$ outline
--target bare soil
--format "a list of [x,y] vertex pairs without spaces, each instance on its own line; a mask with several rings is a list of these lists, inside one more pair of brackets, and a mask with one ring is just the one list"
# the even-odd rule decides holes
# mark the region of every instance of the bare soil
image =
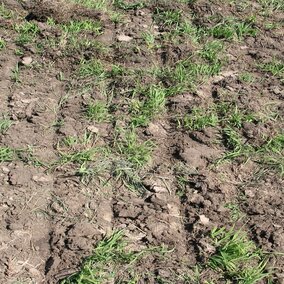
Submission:
[[[238,10],[238,5],[217,1],[199,0],[190,5],[173,3],[165,4],[166,8],[179,8],[189,15],[194,14],[195,24],[212,26],[217,15],[242,18],[256,14],[256,26],[261,30],[256,37],[250,36],[241,41],[227,42],[226,50],[227,63],[219,74],[198,85],[195,90],[168,98],[165,112],[152,121],[147,127],[139,127],[138,134],[140,141],[152,140],[156,144],[151,161],[140,173],[143,193],[132,192],[125,184],[108,173],[104,173],[103,179],[111,181],[106,183],[96,180],[83,184],[76,172],[76,165],[72,164],[50,168],[46,166],[59,159],[58,143],[70,135],[82,137],[87,129],[96,127],[95,145],[113,147],[114,129],[121,121],[97,123],[87,121],[82,111],[89,100],[105,100],[96,87],[84,93],[77,90],[88,82],[78,81],[74,75],[82,57],[86,59],[94,56],[103,60],[106,64],[119,64],[136,70],[165,65],[173,66],[194,51],[194,45],[181,39],[179,43],[169,42],[149,53],[141,38],[141,32],[154,25],[153,14],[157,5],[163,6],[162,1],[155,1],[144,8],[125,12],[125,23],[112,23],[104,12],[92,11],[63,2],[54,9],[38,1],[23,5],[11,0],[2,0],[5,6],[17,15],[16,19],[0,19],[0,35],[6,42],[6,48],[0,51],[0,113],[12,119],[12,125],[0,138],[0,146],[18,149],[32,149],[32,157],[24,150],[20,158],[0,164],[0,283],[57,283],[66,276],[78,270],[83,258],[90,255],[97,242],[114,230],[124,229],[126,236],[136,249],[164,244],[171,248],[175,248],[169,257],[161,261],[153,259],[142,265],[141,270],[151,269],[157,275],[167,278],[169,271],[179,273],[207,260],[212,251],[208,234],[214,226],[243,228],[261,249],[270,252],[284,252],[284,205],[283,182],[281,175],[250,160],[245,163],[241,158],[215,166],[214,162],[227,150],[222,144],[216,144],[216,140],[220,139],[217,127],[209,127],[201,131],[189,131],[178,127],[174,116],[186,114],[193,106],[205,107],[220,101],[236,102],[240,108],[264,114],[267,109],[278,112],[278,118],[283,116],[283,80],[262,71],[256,67],[256,62],[265,63],[277,58],[283,59],[283,11],[274,11],[270,18],[260,15],[260,4],[254,1],[244,10]],[[102,20],[104,34],[97,36],[97,41],[108,47],[109,52],[104,55],[91,48],[72,50],[66,55],[59,46],[45,48],[39,53],[32,44],[24,44],[22,56],[15,55],[17,33],[13,29],[14,24],[22,22],[28,14],[39,27],[39,42],[60,35],[57,29],[49,27],[46,23],[47,17],[53,17],[57,23],[64,23],[74,19],[92,18]],[[262,123],[246,123],[242,130],[242,138],[256,145],[262,145],[264,137],[269,137],[283,129],[282,120],[277,119]],[[269,265],[275,267],[274,283],[284,283],[284,258],[276,254],[271,259]],[[123,95],[134,83],[130,76],[118,79],[113,87]],[[125,96],[114,95],[112,103],[118,107],[112,112],[118,117],[124,113]],[[235,221],[228,204],[237,204],[242,217]],[[282,27],[266,30],[261,26],[266,21],[281,23]],[[253,74],[254,80],[248,83],[238,80],[244,71]],[[18,62],[20,83],[14,83],[11,77]],[[32,57],[33,68],[20,64],[23,57]],[[130,42],[118,41],[118,36],[124,34],[132,38]],[[154,79],[145,77],[142,82],[146,85]],[[226,283],[213,274],[217,283]],[[182,176],[185,181],[181,186],[178,180]],[[156,27],[157,34],[163,32],[161,27]],[[146,278],[144,283],[155,283]],[[58,5],[57,1],[47,1]]]

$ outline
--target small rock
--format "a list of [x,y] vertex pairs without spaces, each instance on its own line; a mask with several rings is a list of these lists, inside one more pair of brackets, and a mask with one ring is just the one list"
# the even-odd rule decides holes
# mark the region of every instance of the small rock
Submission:
[[272,90],[275,95],[281,95],[282,93],[282,92],[278,86],[272,89]]
[[100,131],[99,130],[97,127],[93,126],[89,126],[88,125],[87,130],[93,133],[97,133],[96,134]]
[[153,191],[156,193],[168,193],[168,191],[165,187],[154,185],[153,187]]
[[168,209],[170,215],[176,217],[180,217],[180,213],[179,206],[177,204],[171,203],[167,205]]
[[118,35],[117,38],[118,41],[127,42],[131,41],[133,38],[129,36],[122,34],[123,35]]
[[26,56],[28,57],[23,57],[21,63],[26,66],[30,65],[33,61],[32,57]]
[[52,181],[52,177],[47,175],[41,174],[37,175],[35,175],[31,178],[36,182],[45,183],[48,183]]
[[209,221],[209,217],[208,219],[205,215],[200,215],[199,218],[200,218],[200,222],[205,225],[208,225],[210,220]]
[[3,166],[2,169],[3,173],[9,173],[10,171],[11,170],[7,167]]
[[255,196],[255,192],[253,190],[247,189],[246,191],[245,189],[245,194],[247,197],[254,198]]

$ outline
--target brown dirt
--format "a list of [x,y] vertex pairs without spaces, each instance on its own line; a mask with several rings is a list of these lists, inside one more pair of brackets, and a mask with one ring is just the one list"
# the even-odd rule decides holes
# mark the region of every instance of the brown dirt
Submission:
[[[142,268],[146,270],[154,267],[155,274],[165,278],[170,270],[178,272],[207,260],[212,251],[207,233],[215,226],[232,226],[234,222],[226,205],[230,203],[238,204],[244,217],[236,222],[235,226],[244,228],[255,242],[266,251],[284,252],[284,199],[282,178],[274,172],[260,169],[259,165],[252,161],[245,163],[238,160],[212,168],[213,161],[222,155],[226,148],[215,143],[219,137],[218,128],[207,128],[203,131],[187,131],[177,128],[175,116],[187,112],[195,106],[207,106],[220,101],[235,102],[240,108],[264,114],[267,108],[283,113],[283,82],[256,69],[256,62],[267,62],[275,58],[283,59],[283,28],[261,32],[256,38],[249,37],[240,42],[227,43],[226,55],[229,63],[222,69],[221,74],[210,79],[191,92],[168,98],[167,111],[138,132],[142,141],[151,138],[156,143],[151,162],[141,173],[142,183],[146,190],[142,195],[132,192],[118,180],[103,185],[96,180],[84,185],[75,173],[76,169],[72,164],[48,170],[44,165],[37,165],[28,157],[0,164],[0,283],[54,283],[77,270],[83,258],[89,255],[98,241],[115,229],[124,229],[127,237],[136,249],[151,245],[165,244],[175,249],[169,258],[160,262],[153,259]],[[88,82],[77,82],[72,76],[82,56],[87,58],[94,55],[95,50],[74,50],[65,57],[58,47],[47,49],[39,54],[28,44],[23,47],[24,56],[32,57],[34,64],[32,68],[20,66],[21,84],[16,84],[11,81],[12,70],[21,59],[14,54],[16,33],[12,28],[11,20],[0,19],[0,33],[7,43],[5,51],[0,51],[0,113],[7,115],[14,123],[0,138],[0,145],[20,149],[32,148],[34,157],[47,164],[58,160],[58,143],[66,136],[82,136],[88,127],[95,126],[98,132],[95,144],[112,146],[114,123],[93,124],[81,115],[85,105],[91,98],[105,100],[96,87],[82,95],[78,90],[81,85]],[[21,21],[30,14],[33,22],[39,24],[41,40],[57,35],[58,31],[46,27],[43,22],[52,15],[59,24],[79,17],[103,20],[104,33],[96,38],[110,49],[109,55],[97,54],[107,65],[120,63],[126,67],[136,69],[167,64],[174,65],[176,61],[187,57],[196,48],[190,42],[181,44],[169,42],[151,53],[142,42],[141,33],[153,24],[152,14],[156,5],[162,5],[160,0],[140,10],[128,11],[125,15],[127,21],[121,24],[113,24],[101,13],[63,4],[56,6],[59,1],[47,1],[53,4],[47,9],[37,1],[23,7],[15,1],[3,0],[4,5],[18,15],[16,21]],[[196,23],[208,26],[214,25],[213,15],[237,16],[243,18],[252,14],[250,7],[243,11],[238,11],[235,5],[203,0],[195,2],[188,7],[183,5],[184,13],[195,13]],[[257,145],[263,145],[266,136],[271,136],[284,126],[278,120],[247,124],[243,127],[243,138]],[[125,112],[124,108],[127,96],[121,99],[120,92],[126,94],[136,81],[130,76],[116,80],[113,101],[118,106],[113,112],[119,116]],[[271,257],[271,265],[276,268],[273,283],[284,283],[284,260],[279,256]],[[255,79],[252,83],[240,82],[239,75],[244,71],[252,73]],[[129,42],[117,42],[117,35],[126,34],[134,39]],[[283,16],[283,12],[277,11],[274,16],[277,23]],[[182,188],[178,182],[180,174],[187,180]],[[259,4],[252,4],[254,11],[260,10]],[[145,77],[145,84],[151,83],[154,79]],[[64,73],[65,80],[58,80],[60,72]],[[161,27],[155,27],[157,34],[163,32]],[[257,13],[257,21],[266,18]],[[63,119],[65,124],[53,125]],[[112,178],[108,172],[103,178]],[[135,47],[141,43],[141,50]],[[67,93],[69,97],[62,103]]]

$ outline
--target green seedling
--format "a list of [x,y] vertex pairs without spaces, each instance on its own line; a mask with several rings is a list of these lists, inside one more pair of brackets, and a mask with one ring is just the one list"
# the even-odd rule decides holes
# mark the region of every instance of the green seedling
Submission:
[[258,0],[258,2],[262,5],[264,9],[267,9],[273,11],[278,11],[276,10],[284,11],[284,4],[283,0]]
[[112,65],[111,70],[107,72],[107,77],[115,79],[113,78],[123,76],[125,75],[128,75],[129,71],[127,69],[120,65]]
[[40,30],[39,29],[38,25],[33,22],[25,22],[24,24],[16,25],[15,26],[15,31],[19,33],[19,35],[16,41],[17,44],[20,45],[24,45],[33,42]]
[[53,165],[55,166],[60,165],[64,165],[72,163],[83,165],[85,162],[93,161],[94,158],[97,153],[97,149],[96,148],[92,148],[90,149],[83,150],[79,151],[75,151],[70,153],[67,153],[59,152],[60,156],[59,161],[58,161]]
[[141,193],[145,192],[145,188],[143,184],[142,180],[138,174],[136,168],[134,168],[132,164],[126,161],[122,160],[115,160],[112,166],[112,171],[111,171],[114,177],[118,180],[122,181],[125,186],[132,191]]
[[82,145],[85,146],[91,144],[93,141],[93,137],[92,133],[87,132],[86,131],[81,139],[81,137],[73,136],[69,136],[63,139],[62,144],[63,145],[68,147],[71,148],[78,145]]
[[210,32],[215,38],[222,39],[232,40],[232,39],[236,38],[240,40],[248,36],[253,36],[253,37],[257,35],[257,29],[253,27],[251,22],[239,22],[233,19],[225,19],[224,21],[219,23],[209,30]]
[[158,76],[162,82],[163,81],[168,82],[169,85],[175,86],[176,91],[181,92],[186,91],[193,88],[199,82],[205,81],[205,78],[219,74],[221,67],[221,62],[217,61],[212,64],[202,63],[194,63],[193,59],[189,58],[189,59],[177,62],[174,68],[165,67],[167,68],[162,69]]
[[178,35],[184,35],[188,36],[191,41],[196,44],[199,43],[199,42],[201,38],[201,28],[198,27],[194,25],[189,21],[182,21],[173,31],[173,33],[175,33]]
[[162,10],[159,8],[158,7],[155,11],[155,19],[157,22],[162,24],[166,26],[172,26],[177,25],[181,23],[181,11],[175,10]]
[[74,2],[82,5],[88,8],[91,8],[99,10],[106,11],[108,8],[111,2],[110,0],[95,0],[97,1],[91,0],[71,0]]
[[223,50],[223,43],[220,41],[215,40],[210,42],[209,42],[204,45],[202,50],[199,53],[201,57],[211,63],[218,63],[219,59],[218,57],[219,53]]
[[284,65],[283,61],[273,60],[273,61],[268,63],[262,64],[259,65],[260,69],[266,72],[268,72],[272,74],[274,76],[281,77],[279,78],[284,78]]
[[205,111],[201,108],[193,108],[190,114],[186,115],[183,119],[178,121],[179,125],[183,126],[185,129],[199,131],[205,128],[210,126],[213,127],[218,125],[219,120],[217,115],[212,108]]
[[219,104],[215,106],[215,108],[221,121],[223,126],[228,126],[232,128],[237,127],[235,128],[240,128],[242,127],[244,122],[257,122],[258,118],[252,113],[247,113],[244,111],[240,110],[236,104],[229,103],[223,102],[225,103],[219,103]]
[[99,180],[100,183],[104,184],[106,183],[105,178],[104,179],[105,174],[109,172],[111,166],[109,162],[110,161],[103,159],[105,160],[100,160],[96,161],[94,165],[88,165],[87,163],[83,163],[78,170],[77,169],[76,175],[80,177],[81,181],[83,184],[87,184],[94,180]]
[[114,23],[116,24],[119,23],[123,22],[124,18],[123,19],[123,14],[119,13],[120,12],[111,11],[110,14],[110,20]]
[[100,42],[96,40],[92,40],[84,38],[83,39],[75,37],[70,37],[70,40],[69,45],[71,49],[71,52],[74,52],[74,49],[80,51],[87,49],[91,49],[92,50],[98,54],[106,55],[109,51],[109,48]]
[[27,164],[30,164],[36,167],[44,167],[48,168],[48,165],[37,158],[34,153],[34,147],[29,145],[26,149],[18,149],[14,150],[17,158],[23,162]]
[[18,56],[23,56],[24,55],[24,51],[23,50],[18,48],[19,49],[15,49],[15,55]]
[[113,0],[113,3],[114,7],[127,11],[130,10],[134,10],[141,9],[146,5],[141,1],[139,1],[135,3],[129,3],[129,4],[122,0]]
[[92,32],[96,34],[100,34],[102,30],[101,24],[98,22],[90,20],[74,21],[73,20],[65,24],[62,25],[62,30],[67,34],[77,34],[83,32]]
[[15,158],[15,150],[9,147],[0,147],[0,160],[1,164],[3,162],[10,162],[14,160]]
[[124,134],[122,138],[115,141],[115,145],[117,149],[118,153],[123,155],[129,163],[133,165],[133,167],[138,168],[145,166],[151,159],[151,152],[153,151],[154,143],[150,140],[143,142],[139,142],[136,134],[134,130],[132,130],[125,133]]
[[258,149],[258,152],[270,152],[278,154],[281,154],[284,149],[284,134],[279,134],[274,137],[269,139],[268,140],[268,141]]
[[261,158],[255,160],[258,162],[258,163],[279,173],[281,177],[284,176],[284,159],[283,155],[278,156],[274,157],[270,155],[263,155],[265,156],[261,156]]
[[148,48],[151,49],[155,47],[155,35],[153,33],[149,32],[143,32],[142,35],[143,40],[144,40],[147,45]]
[[97,60],[91,60],[89,61],[83,60],[80,62],[79,73],[80,78],[95,77],[98,79],[102,79],[104,78],[106,74],[101,61]]
[[136,252],[127,251],[127,243],[123,238],[123,231],[118,231],[113,233],[110,237],[104,239],[98,243],[91,256],[85,259],[81,267],[80,271],[68,277],[59,283],[64,284],[85,284],[116,283],[139,283],[133,280],[138,279],[138,275],[134,276],[129,274],[132,268],[144,257],[152,253],[165,254],[167,251],[162,247],[157,247],[146,249]]
[[165,104],[166,100],[166,91],[162,86],[158,85],[152,85],[145,90],[142,90],[142,95],[146,98],[142,101],[138,100],[132,100],[131,109],[131,113],[134,115],[130,123],[134,126],[146,126],[150,121],[153,118],[164,111]]
[[222,162],[222,161],[234,159],[240,157],[244,157],[248,159],[254,152],[254,148],[249,144],[245,144],[243,143],[241,135],[234,129],[229,126],[227,126],[222,129],[221,133],[223,138],[223,142],[225,146],[228,150],[221,158],[217,160],[217,164]]
[[255,80],[254,76],[250,73],[246,72],[244,72],[239,75],[239,79],[241,82],[248,83],[253,83]]
[[233,222],[235,222],[239,220],[243,217],[244,217],[244,215],[241,211],[238,205],[239,204],[233,203],[227,203],[224,207],[229,209],[230,211],[231,218]]
[[240,134],[232,128],[230,127],[225,127],[223,130],[223,137],[226,148],[232,151],[237,154],[237,153],[241,153],[241,151],[243,147],[243,143]]
[[0,50],[5,48],[6,44],[5,40],[1,38],[0,39]]
[[0,134],[4,134],[10,127],[13,124],[11,120],[7,119],[5,117],[1,119],[0,120]]
[[5,7],[4,3],[1,3],[0,8],[0,18],[7,19],[11,19],[13,15],[13,12]]
[[214,228],[211,233],[211,237],[216,248],[216,253],[210,257],[208,265],[213,269],[221,272],[225,274],[228,280],[235,281],[240,284],[254,284],[263,279],[267,278],[271,274],[266,271],[267,260],[264,256],[264,254],[252,241],[248,240],[247,236],[242,230],[235,231],[233,228],[227,231],[225,228]]
[[105,102],[99,101],[94,103],[90,103],[86,106],[85,113],[86,117],[90,120],[98,122],[101,122],[108,121],[110,118],[111,117],[108,110],[108,107]]
[[20,70],[18,62],[12,71],[11,80],[15,83],[20,83],[21,81],[20,76],[20,72],[19,72]]

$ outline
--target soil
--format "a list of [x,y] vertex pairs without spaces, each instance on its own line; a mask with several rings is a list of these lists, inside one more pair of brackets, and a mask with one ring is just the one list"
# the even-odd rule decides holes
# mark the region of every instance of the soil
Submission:
[[[261,168],[259,164],[251,160],[245,163],[240,159],[214,166],[214,161],[224,153],[225,147],[216,143],[220,132],[213,126],[200,131],[188,131],[177,127],[175,117],[186,113],[195,106],[204,107],[223,100],[236,102],[241,109],[259,112],[271,109],[283,116],[283,80],[269,75],[256,68],[256,62],[268,62],[275,58],[284,59],[283,27],[269,31],[257,24],[261,32],[257,37],[248,37],[241,41],[227,42],[226,54],[228,63],[219,74],[202,83],[193,91],[168,98],[166,111],[146,127],[139,128],[138,134],[140,141],[153,140],[156,144],[151,161],[141,172],[141,184],[145,190],[141,194],[132,191],[116,178],[110,183],[95,181],[82,184],[73,164],[55,167],[51,170],[44,166],[57,160],[60,155],[57,146],[63,138],[71,135],[82,137],[87,129],[96,129],[96,145],[112,145],[115,126],[114,122],[92,123],[82,115],[82,109],[90,99],[105,100],[96,87],[83,94],[77,91],[86,81],[77,82],[73,76],[82,56],[86,59],[97,53],[91,49],[72,50],[66,57],[58,47],[46,48],[39,54],[31,44],[24,45],[21,57],[15,54],[17,33],[13,30],[14,20],[0,18],[0,35],[7,43],[4,51],[0,50],[0,113],[9,117],[13,123],[5,133],[0,135],[0,146],[21,149],[32,149],[32,156],[44,164],[39,164],[27,154],[14,161],[0,163],[0,283],[57,283],[66,276],[78,270],[83,258],[90,255],[95,245],[114,230],[124,229],[126,236],[135,249],[164,244],[174,249],[169,258],[158,261],[154,259],[142,265],[141,270],[152,269],[157,276],[166,277],[169,271],[180,272],[201,262],[205,262],[213,252],[208,235],[214,226],[243,228],[259,247],[268,252],[284,252],[284,198],[282,177],[273,171]],[[47,9],[42,0],[21,5],[18,1],[2,0],[3,4],[17,15],[15,22],[22,22],[26,16],[40,27],[39,36],[41,40],[57,35],[57,28],[50,28],[46,23],[48,17],[53,17],[57,23],[66,23],[72,19],[83,18],[100,19],[103,24],[103,33],[96,38],[110,50],[107,55],[97,54],[107,65],[118,64],[137,70],[155,66],[173,65],[195,51],[195,45],[184,42],[179,43],[169,42],[151,53],[142,42],[141,33],[150,26],[158,34],[164,32],[165,27],[157,25],[153,20],[156,5],[172,9],[178,7],[190,15],[194,14],[194,23],[212,27],[216,15],[245,18],[260,10],[260,4],[256,1],[244,10],[238,10],[238,6],[227,2],[200,0],[189,5],[156,1],[141,9],[125,11],[125,23],[112,23],[104,12],[99,12],[60,1],[47,1],[53,4]],[[264,139],[283,129],[283,123],[276,119],[262,123],[246,123],[242,130],[243,139],[262,146]],[[125,100],[118,94],[127,92],[135,82],[130,75],[115,81],[113,103],[118,106],[114,112],[117,117],[124,112]],[[284,258],[276,254],[270,260],[271,266],[275,267],[273,283],[284,283]],[[234,222],[227,204],[237,204],[243,217]],[[245,71],[253,75],[255,81],[248,83],[239,80],[239,75]],[[20,83],[15,83],[10,79],[18,62],[20,70]],[[271,21],[283,24],[283,11],[274,11]],[[20,64],[23,57],[32,57],[33,68]],[[130,36],[131,41],[117,41],[120,35]],[[256,22],[268,21],[266,17],[258,13]],[[177,176],[182,176],[186,181],[181,187]],[[153,78],[145,78],[145,85],[153,82]],[[218,283],[226,283],[213,274]],[[112,178],[107,172],[103,178]],[[62,72],[65,79],[59,80]],[[145,283],[155,283],[145,279]],[[142,47],[137,51],[137,45]],[[57,123],[64,120],[64,124]]]

